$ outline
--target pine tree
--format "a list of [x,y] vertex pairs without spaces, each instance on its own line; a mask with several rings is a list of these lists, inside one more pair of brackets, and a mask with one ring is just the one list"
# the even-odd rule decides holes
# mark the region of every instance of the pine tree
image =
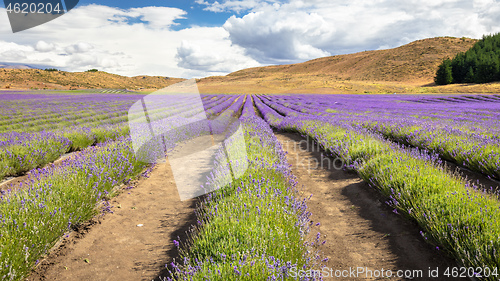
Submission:
[[439,85],[445,85],[449,84],[453,82],[452,69],[451,59],[445,59],[439,67],[435,78],[435,83]]
[[443,85],[451,83],[469,83],[473,82],[478,83],[484,83],[496,81],[500,81],[500,33],[493,35],[484,35],[482,39],[475,44],[471,49],[464,53],[457,54],[452,60],[444,60],[437,70],[435,78],[436,84]]
[[451,62],[453,81],[452,83],[460,83],[464,82],[466,74],[467,74],[467,68],[465,68],[466,62],[466,55],[463,53],[459,53]]
[[472,66],[470,66],[468,71],[465,77],[464,82],[467,83],[473,83],[475,79],[474,75],[474,71]]
[[480,62],[477,67],[477,69],[475,77],[475,82],[478,83],[486,83],[495,81],[498,75],[500,68],[498,61],[488,57],[484,57]]

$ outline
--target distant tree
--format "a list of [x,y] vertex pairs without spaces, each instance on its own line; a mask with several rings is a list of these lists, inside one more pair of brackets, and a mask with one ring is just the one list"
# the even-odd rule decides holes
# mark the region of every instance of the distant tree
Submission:
[[500,33],[493,35],[486,35],[469,50],[467,52],[458,54],[449,62],[446,61],[450,59],[443,60],[436,73],[435,80],[436,84],[442,85],[449,84],[449,70],[448,65],[451,65],[451,71],[452,83],[484,83],[496,81],[500,81]]
[[466,60],[466,54],[464,53],[460,53],[450,62],[452,70],[453,83],[461,83],[464,81],[466,74],[467,69],[465,68]]
[[439,66],[435,79],[435,83],[439,85],[445,85],[449,84],[453,82],[452,69],[451,59],[447,59],[443,61],[443,63]]
[[497,79],[499,71],[500,71],[500,66],[498,62],[498,60],[490,59],[484,59],[486,60],[480,62],[477,67],[475,78],[474,82],[479,83],[486,83],[495,81]]
[[474,71],[472,66],[470,66],[468,71],[465,77],[464,82],[467,83],[473,83],[475,79],[474,76]]
[[60,71],[58,69],[52,68],[48,68],[44,70],[47,71],[51,72]]
[[91,70],[87,70],[86,72],[98,72],[98,69],[89,69]]

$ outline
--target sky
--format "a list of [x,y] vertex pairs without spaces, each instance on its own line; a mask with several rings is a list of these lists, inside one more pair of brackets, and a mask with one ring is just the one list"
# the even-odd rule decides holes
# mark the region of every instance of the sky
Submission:
[[156,75],[187,78],[197,78],[216,75],[223,75],[245,68],[277,64],[286,64],[302,62],[320,57],[397,47],[416,40],[441,36],[480,38],[484,35],[500,32],[500,0],[347,0],[192,0],[130,1],[107,0],[103,1],[81,0],[76,7],[66,14],[45,24],[17,33],[12,32],[5,8],[0,6],[0,62],[42,65],[69,71],[83,71],[94,68],[112,73],[129,76],[142,75]]

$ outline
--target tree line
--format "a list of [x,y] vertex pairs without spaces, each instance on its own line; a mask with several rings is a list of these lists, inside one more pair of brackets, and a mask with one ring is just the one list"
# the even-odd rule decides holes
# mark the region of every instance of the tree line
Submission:
[[435,83],[439,85],[444,85],[454,83],[486,83],[496,81],[500,81],[500,33],[492,35],[486,35],[471,48],[468,51],[457,54],[453,59],[444,59],[442,63],[440,64],[435,77]]

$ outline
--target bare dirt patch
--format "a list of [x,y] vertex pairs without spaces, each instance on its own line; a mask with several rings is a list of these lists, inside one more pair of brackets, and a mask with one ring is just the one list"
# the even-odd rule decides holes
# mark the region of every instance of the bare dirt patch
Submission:
[[[359,267],[374,271],[382,269],[386,270],[390,269],[395,275],[398,270],[422,270],[422,278],[413,275],[414,279],[425,280],[465,280],[457,278],[446,278],[443,274],[445,269],[459,266],[456,262],[434,247],[424,241],[417,225],[394,213],[392,209],[384,203],[386,199],[377,191],[369,186],[354,173],[336,169],[332,160],[324,160],[321,166],[322,152],[297,134],[279,133],[277,135],[287,153],[288,161],[292,166],[293,172],[297,177],[305,196],[313,195],[308,204],[314,223],[320,222],[319,230],[327,242],[323,248],[324,255],[328,257],[327,267],[336,270],[347,270]],[[357,278],[346,277],[339,280],[407,280],[412,278],[368,278],[363,274]],[[434,269],[439,268],[439,278],[430,278],[428,274],[429,268]]]
[[68,237],[44,260],[38,266],[27,280],[152,280],[164,274],[165,264],[170,263],[178,254],[177,248],[173,244],[173,240],[186,240],[186,232],[195,221],[194,209],[196,205],[197,199],[181,201],[175,184],[169,162],[156,165],[150,174],[149,178],[139,180],[132,189],[125,189],[111,201],[113,213],[93,220],[81,226]]

